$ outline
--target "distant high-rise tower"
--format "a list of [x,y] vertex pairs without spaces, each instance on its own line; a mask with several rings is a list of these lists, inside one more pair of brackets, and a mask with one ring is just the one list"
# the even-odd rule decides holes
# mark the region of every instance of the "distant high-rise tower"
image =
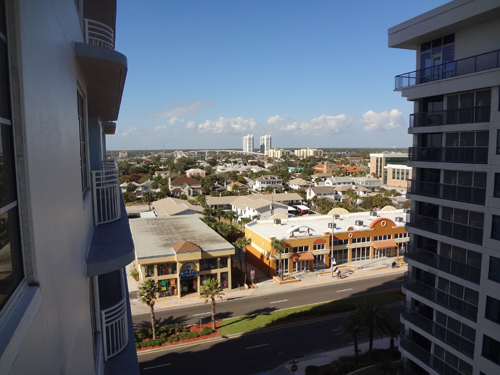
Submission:
[[260,137],[260,152],[263,154],[265,154],[265,152],[270,150],[271,148],[271,135],[265,135]]
[[243,152],[253,152],[254,150],[254,136],[249,134],[243,137]]

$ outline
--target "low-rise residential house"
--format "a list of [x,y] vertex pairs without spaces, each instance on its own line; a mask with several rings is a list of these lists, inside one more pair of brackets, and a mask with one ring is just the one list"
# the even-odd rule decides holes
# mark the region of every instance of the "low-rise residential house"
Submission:
[[364,158],[362,157],[347,157],[348,162],[351,163],[359,164],[363,162]]
[[193,178],[189,177],[182,177],[176,178],[173,182],[169,179],[169,190],[173,196],[178,196],[184,194],[187,196],[194,196],[202,194],[201,186],[201,182]]
[[231,265],[231,257],[235,252],[234,246],[228,242],[199,219],[197,215],[140,219],[130,220],[130,226],[135,246],[135,262],[139,275],[139,281],[153,280],[159,287],[158,298],[180,298],[187,294],[199,295],[200,287],[205,280],[213,278],[219,281],[223,289],[232,288]]
[[153,176],[156,177],[168,178],[169,174],[170,176],[170,171],[166,170],[158,170],[157,172],[156,170]]
[[238,221],[242,218],[252,218],[257,216],[261,219],[268,219],[272,216],[278,214],[288,215],[288,206],[284,204],[267,199],[249,197],[247,196],[239,197],[231,203],[232,209],[238,216]]
[[319,198],[328,198],[335,199],[335,189],[329,186],[312,186],[307,189],[306,194],[306,199],[309,200],[316,196]]
[[149,180],[139,185],[140,189],[140,195],[141,197],[144,193],[149,192],[153,194],[154,194],[160,191],[160,188],[154,189],[153,190],[151,186],[153,182],[154,181]]
[[227,185],[227,190],[233,192],[248,191],[248,186],[240,182],[236,181]]
[[232,206],[231,204],[234,200],[238,198],[237,196],[230,196],[216,197],[206,196],[206,202],[209,207],[213,209],[215,209],[219,208],[225,210],[232,210]]
[[406,215],[403,210],[390,211],[366,212],[334,215],[316,215],[297,218],[253,221],[245,226],[245,237],[250,240],[251,244],[247,246],[246,257],[249,263],[271,276],[277,275],[279,268],[278,256],[271,244],[273,239],[286,239],[285,247],[282,257],[282,268],[284,274],[307,271],[323,270],[331,266],[330,259],[334,260],[334,265],[341,265],[357,261],[400,256],[405,253],[409,237],[405,229]]
[[152,202],[151,205],[155,216],[159,217],[170,216],[183,215],[187,215],[196,213],[200,213],[203,211],[203,207],[198,205],[194,205],[185,200],[174,198],[169,197]]
[[[324,185],[325,181],[333,176],[332,173],[326,173],[323,172],[319,173],[315,173],[312,177],[312,181],[315,182],[315,185],[318,186]],[[317,179],[319,179],[319,182],[316,182]]]
[[204,170],[196,168],[193,168],[186,171],[186,177],[188,177],[199,176],[203,178],[206,176],[206,172]]
[[380,189],[382,180],[373,178],[365,177],[358,177],[353,180],[356,185],[360,185],[365,187],[373,191],[377,191]]
[[297,189],[306,189],[313,184],[312,183],[312,182],[305,180],[301,178],[296,178],[292,180],[291,179],[288,183],[288,186],[292,189],[296,190]]
[[127,158],[128,156],[128,152],[126,151],[119,151],[119,153],[118,157],[121,158]]
[[372,190],[364,187],[365,186],[355,185],[341,185],[343,186],[338,186],[334,188],[335,192],[335,199],[342,202],[343,201],[352,199],[345,193],[349,190],[352,190],[357,194],[358,198],[354,204],[360,204],[364,198],[366,198],[371,191]]
[[135,191],[138,196],[140,194],[141,186],[141,185],[133,181],[131,182],[125,182],[119,185],[120,187],[121,192],[124,193],[126,192],[127,188],[130,184],[134,186],[135,186]]
[[353,185],[354,183],[354,178],[350,177],[330,177],[332,178],[328,178],[325,182],[325,185],[328,186],[334,187],[346,185]]
[[356,166],[346,166],[345,169],[346,175],[348,175],[350,176],[355,173],[359,172],[363,170],[362,167]]
[[280,177],[272,175],[265,175],[260,177],[259,177],[254,180],[255,182],[253,189],[257,191],[261,191],[265,190],[268,186],[272,187],[274,189],[278,189],[278,190],[283,188],[282,181]]

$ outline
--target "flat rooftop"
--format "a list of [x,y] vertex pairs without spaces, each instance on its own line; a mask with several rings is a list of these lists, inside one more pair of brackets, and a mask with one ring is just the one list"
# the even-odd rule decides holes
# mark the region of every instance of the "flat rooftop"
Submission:
[[[257,233],[267,238],[274,237],[278,239],[285,238],[289,238],[291,227],[299,228],[299,232],[294,235],[298,236],[307,234],[307,228],[310,228],[310,233],[320,236],[324,235],[323,232],[330,232],[331,230],[327,225],[332,222],[332,215],[314,215],[312,216],[284,219],[281,220],[281,225],[276,225],[273,220],[254,221],[246,225]],[[370,216],[370,212],[364,212],[344,214],[340,214],[340,219],[334,220],[336,227],[334,231],[335,234],[342,233],[347,233],[348,227],[354,227],[356,232],[365,231],[370,231],[369,225],[375,220],[382,218],[389,219],[396,223],[396,227],[404,228],[406,221],[406,212],[402,209],[390,211],[377,211],[377,216]],[[363,221],[363,226],[356,226],[355,223],[358,219]],[[396,222],[396,217],[402,217],[404,222]]]
[[189,241],[199,246],[205,252],[225,250],[233,250],[235,247],[200,220],[200,215],[187,215],[183,216],[149,218],[131,219],[129,222],[135,246],[136,255],[138,259],[142,259],[160,257],[164,256],[175,255],[173,246],[184,241]]

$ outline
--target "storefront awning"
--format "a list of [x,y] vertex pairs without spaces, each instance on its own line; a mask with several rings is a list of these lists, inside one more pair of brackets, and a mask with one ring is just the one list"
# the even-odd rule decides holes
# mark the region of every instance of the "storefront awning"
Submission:
[[300,253],[296,253],[292,255],[292,260],[295,262],[301,261],[305,261],[314,260],[314,255],[309,252],[304,252]]
[[398,247],[394,240],[385,240],[381,241],[375,241],[373,244],[373,248],[376,249],[393,248]]

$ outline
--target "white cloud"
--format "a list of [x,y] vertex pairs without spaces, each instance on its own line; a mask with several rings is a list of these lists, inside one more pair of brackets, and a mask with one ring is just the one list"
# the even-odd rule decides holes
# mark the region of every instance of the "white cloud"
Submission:
[[363,114],[363,120],[361,120],[361,123],[367,124],[364,128],[365,131],[388,130],[392,130],[406,125],[402,115],[402,112],[396,109],[394,109],[389,112],[385,111],[378,113],[374,112],[370,110]]
[[179,118],[175,116],[173,117],[169,120],[169,124],[173,126],[178,124],[179,123],[183,123],[186,121],[183,119],[179,119]]
[[281,116],[277,115],[278,116],[273,116],[268,118],[267,122],[271,126],[271,130],[276,131],[285,131],[296,130],[298,127],[298,123],[293,118],[288,115]]
[[[241,117],[233,118],[228,118],[220,117],[219,120],[215,121],[206,120],[204,123],[198,125],[198,132],[221,133],[229,133],[244,132],[255,129],[257,124],[255,120],[251,118],[249,119],[245,119]],[[190,125],[188,122],[188,127]]]
[[213,105],[213,102],[205,101],[201,101],[199,102],[194,102],[190,104],[173,108],[168,109],[156,112],[148,113],[147,117],[151,119],[175,117],[186,115],[194,113],[198,113],[201,109],[205,107],[209,107]]
[[188,129],[192,129],[196,128],[197,124],[195,121],[188,121],[186,127]]
[[320,135],[328,133],[337,133],[348,132],[354,120],[351,116],[340,114],[342,115],[334,116],[322,115],[316,118],[306,121],[299,124],[297,121],[288,115],[280,116],[271,116],[267,121],[273,131],[296,131],[310,135]]
[[167,131],[167,126],[165,125],[163,126],[157,126],[153,128],[150,129],[151,132],[156,133],[162,133],[166,131]]
[[121,135],[124,137],[130,136],[138,133],[138,131],[137,127],[132,127],[128,129],[124,131],[123,131]]

